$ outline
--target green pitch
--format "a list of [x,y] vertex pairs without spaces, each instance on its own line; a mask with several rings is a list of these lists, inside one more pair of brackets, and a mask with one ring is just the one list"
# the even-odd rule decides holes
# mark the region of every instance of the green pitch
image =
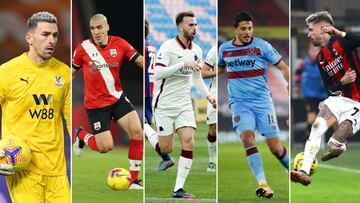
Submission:
[[[174,188],[176,178],[178,163],[177,163],[181,150],[177,134],[174,137],[174,149],[171,155],[176,161],[174,166],[163,172],[154,172],[161,160],[161,159],[151,146],[147,140],[146,143],[146,155],[145,162],[146,160],[145,181],[145,198],[146,202],[189,202],[189,200],[176,200],[170,197]],[[207,135],[208,127],[206,124],[197,124],[198,130],[197,128],[195,139],[195,146],[194,159],[190,173],[185,183],[185,190],[189,193],[194,194],[198,198],[191,202],[201,201],[202,202],[215,202],[216,198],[216,177],[215,173],[210,173],[206,172],[208,161]]]
[[128,159],[128,148],[116,148],[109,152],[104,154],[97,153],[86,149],[80,157],[73,155],[72,160],[72,182],[72,195],[74,203],[94,203],[117,202],[122,201],[120,202],[143,203],[143,191],[129,190],[120,191],[112,190],[107,184],[107,176],[111,169],[118,167],[120,167],[128,169],[129,164]]
[[[219,172],[218,176],[219,182],[219,195],[218,193],[219,202],[230,202],[253,203],[263,202],[267,200],[258,198],[255,193],[258,184],[255,178],[252,174],[247,162],[244,147],[240,142],[236,144],[219,144]],[[265,143],[260,142],[256,145],[262,157],[267,182],[274,192],[274,197],[268,202],[275,203],[285,203],[289,201],[289,190],[288,175],[285,171],[285,169],[278,160],[270,151]]]
[[[359,202],[360,198],[359,187],[360,189],[360,164],[359,160],[360,148],[352,147],[350,146],[344,154],[337,158],[323,163],[317,155],[320,164],[318,170],[312,177],[312,182],[309,186],[305,187],[299,184],[291,183],[291,197],[292,203],[314,202],[319,203],[346,203]],[[301,149],[294,149],[292,155],[295,156]]]

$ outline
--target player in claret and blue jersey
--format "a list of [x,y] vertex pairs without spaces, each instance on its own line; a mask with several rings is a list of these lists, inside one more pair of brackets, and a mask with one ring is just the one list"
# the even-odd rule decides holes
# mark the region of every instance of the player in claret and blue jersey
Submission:
[[270,92],[267,83],[267,76],[268,62],[274,65],[280,70],[287,81],[289,80],[288,66],[285,64],[280,55],[269,43],[259,38],[253,37],[253,27],[252,16],[246,12],[240,12],[234,19],[235,38],[222,44],[219,49],[218,58],[219,73],[227,72],[229,103],[232,114],[233,127],[240,136],[243,142],[246,152],[247,160],[253,174],[256,178],[259,184],[256,193],[258,197],[272,198],[273,192],[268,185],[265,176],[261,157],[257,150],[254,131],[256,131],[266,138],[266,142],[271,151],[280,161],[285,168],[289,171],[289,157],[286,148],[282,145],[278,136],[279,132],[276,116]]

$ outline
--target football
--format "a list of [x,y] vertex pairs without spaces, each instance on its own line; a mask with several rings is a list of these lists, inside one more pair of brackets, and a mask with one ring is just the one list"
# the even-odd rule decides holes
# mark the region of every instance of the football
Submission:
[[30,148],[21,138],[14,136],[9,136],[9,137],[1,139],[0,142],[0,149],[4,150],[5,154],[3,157],[0,157],[0,163],[2,164],[6,164],[13,165],[15,170],[21,170],[27,168],[30,163],[31,159],[31,152]]
[[129,186],[131,182],[131,179],[129,171],[123,168],[115,168],[111,170],[108,175],[108,179],[107,181],[110,188],[114,190],[123,190],[128,189]]
[[[300,170],[303,163],[304,155],[304,153],[302,152],[300,153],[298,153],[295,157],[292,167],[293,167],[293,170],[298,171]],[[310,174],[308,175],[313,175],[316,171],[318,167],[318,162],[316,158],[315,159],[312,164],[310,171]]]

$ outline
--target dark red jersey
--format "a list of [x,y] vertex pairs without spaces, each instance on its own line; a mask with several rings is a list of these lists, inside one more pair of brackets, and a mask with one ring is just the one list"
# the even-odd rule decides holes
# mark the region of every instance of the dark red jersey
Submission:
[[125,40],[116,36],[110,36],[107,45],[103,47],[96,45],[92,39],[85,40],[80,44],[77,47],[74,53],[73,60],[73,67],[76,69],[82,68],[84,74],[85,90],[84,106],[88,109],[100,108],[111,105],[119,99],[123,92],[120,79],[120,72],[123,61],[133,61],[139,56],[134,48]]
[[[324,48],[323,46],[317,56],[317,60],[325,87],[329,90],[330,95],[341,95],[349,98],[355,101],[360,102],[360,67],[359,54],[356,48],[360,46],[360,36],[355,35],[347,32],[346,37],[331,37],[328,43]],[[340,80],[345,74],[349,70],[356,70],[356,80],[352,83],[345,85],[341,84]]]

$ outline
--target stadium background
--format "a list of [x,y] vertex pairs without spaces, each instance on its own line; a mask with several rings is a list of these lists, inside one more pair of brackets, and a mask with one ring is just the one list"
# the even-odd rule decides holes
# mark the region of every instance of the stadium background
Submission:
[[[360,164],[358,155],[360,151],[360,132],[348,139],[347,151],[338,158],[325,162],[319,161],[319,169],[313,176],[313,182],[309,187],[304,187],[298,184],[291,184],[292,191],[292,195],[291,199],[293,203],[312,202],[325,203],[334,202],[358,202],[360,198],[360,194],[358,190],[360,187]],[[359,23],[360,17],[360,2],[356,0],[347,0],[342,2],[334,0],[291,0],[291,57],[292,73],[294,76],[296,67],[300,59],[304,58],[307,52],[307,48],[309,41],[307,38],[307,32],[308,28],[305,21],[306,17],[312,13],[317,11],[326,10],[331,13],[335,23],[335,27],[346,32],[351,32],[360,34],[360,27]],[[292,130],[291,134],[292,156],[295,156],[297,152],[303,151],[307,137],[305,136],[306,120],[306,113],[302,94],[292,94]],[[322,148],[318,156],[318,161],[331,134],[331,132],[326,135]]]
[[[1,64],[21,54],[29,49],[28,45],[25,40],[26,26],[27,19],[34,13],[41,11],[48,11],[53,13],[57,18],[60,35],[55,50],[54,57],[60,60],[70,66],[71,57],[70,48],[70,0],[1,0],[0,4],[0,64]],[[0,202],[2,203],[11,202],[8,193],[4,177],[0,175]],[[66,139],[65,140],[67,164],[67,169],[69,180],[70,178],[70,147],[69,136],[65,135]]]

